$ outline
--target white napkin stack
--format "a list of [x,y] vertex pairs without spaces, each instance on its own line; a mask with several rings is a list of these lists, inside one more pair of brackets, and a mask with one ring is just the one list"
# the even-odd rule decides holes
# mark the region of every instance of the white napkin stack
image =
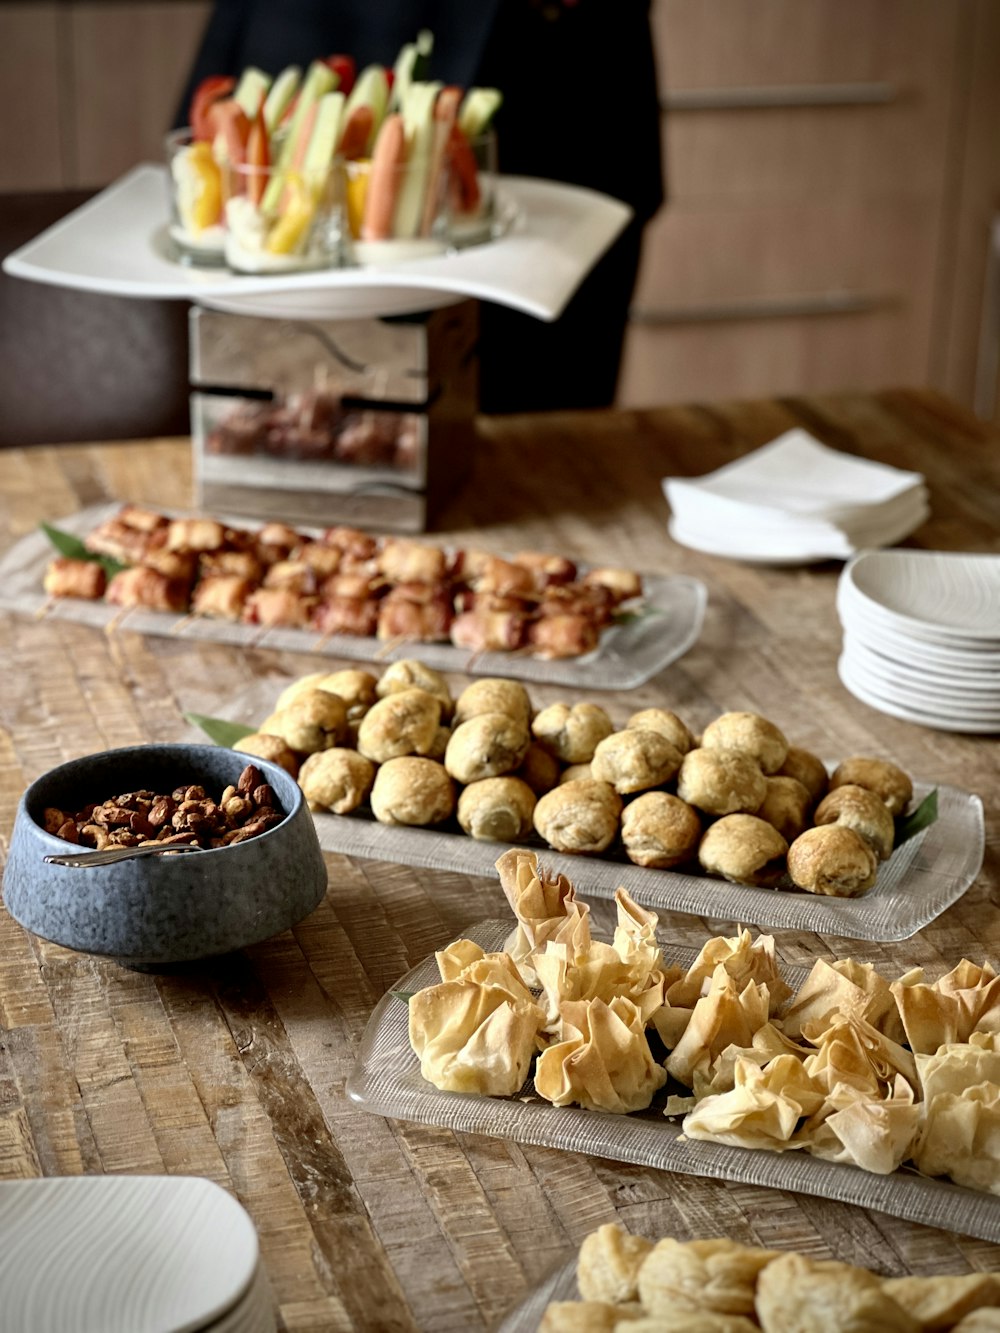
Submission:
[[667,478],[661,483],[672,511],[669,530],[675,540],[696,550],[737,559],[770,563],[799,563],[828,559],[847,559],[860,549],[891,545],[903,539],[928,518],[929,509],[924,477],[829,449],[802,429],[793,429],[754,452],[703,477],[693,479]]

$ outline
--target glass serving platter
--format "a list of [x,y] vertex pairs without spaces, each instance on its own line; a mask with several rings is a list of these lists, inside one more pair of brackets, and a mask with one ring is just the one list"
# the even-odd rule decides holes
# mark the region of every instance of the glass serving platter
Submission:
[[[319,653],[348,659],[385,662],[416,655],[426,664],[441,670],[601,690],[636,688],[682,656],[699,637],[707,599],[705,584],[689,576],[644,576],[643,612],[639,617],[603,631],[598,649],[578,658],[548,661],[516,653],[473,653],[450,644],[399,643],[391,647],[372,637],[319,634],[313,630],[262,627],[137,608],[126,611],[105,602],[47,598],[42,585],[45,569],[56,553],[42,532],[26,535],[0,559],[0,606],[30,614],[44,614],[104,628],[113,627],[144,634],[289,651]],[[90,507],[57,522],[61,529],[82,537],[121,507],[116,504]],[[246,526],[249,520],[222,515],[223,520]]]
[[[679,1121],[669,1121],[656,1109],[624,1116],[572,1107],[556,1107],[537,1098],[529,1081],[516,1097],[500,1098],[440,1091],[421,1077],[418,1058],[409,1046],[407,1004],[390,992],[379,1002],[367,1026],[358,1058],[347,1084],[347,1094],[358,1108],[375,1114],[518,1142],[562,1149],[680,1173],[807,1194],[889,1214],[899,1218],[1000,1243],[1000,1196],[979,1192],[903,1168],[884,1176],[792,1151],[781,1153],[733,1147],[702,1141],[683,1141]],[[511,922],[481,922],[467,934],[486,951],[500,950],[511,929]],[[411,993],[440,979],[433,954],[399,981],[395,989]],[[698,952],[662,941],[666,961],[690,967]],[[806,968],[784,967],[782,972],[790,986],[799,987],[808,973]]]
[[[795,890],[758,888],[694,874],[639,867],[624,858],[577,856],[557,853],[537,838],[529,842],[545,865],[570,877],[585,897],[612,898],[617,887],[624,886],[637,902],[660,913],[673,911],[775,929],[801,930],[884,943],[909,938],[959,899],[974,880],[983,862],[985,839],[981,799],[954,788],[942,786],[938,789],[939,817],[933,825],[904,844],[880,867],[877,883],[867,894],[855,899],[823,897]],[[494,864],[506,844],[477,841],[459,831],[402,827],[379,824],[368,811],[351,815],[315,814],[314,818],[321,847],[331,852],[491,878],[495,875]],[[932,789],[928,783],[914,783],[918,802]]]

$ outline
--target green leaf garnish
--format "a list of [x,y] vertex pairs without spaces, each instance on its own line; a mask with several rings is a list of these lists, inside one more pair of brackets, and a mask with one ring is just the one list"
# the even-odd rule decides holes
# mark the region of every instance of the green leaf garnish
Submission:
[[417,992],[410,992],[392,989],[389,993],[396,998],[408,1004],[410,1000]]
[[617,626],[637,623],[662,616],[665,612],[663,608],[643,604],[635,608],[618,610],[612,614],[612,622]]
[[899,846],[936,822],[938,815],[938,791],[934,788],[913,812],[895,819],[896,830],[895,845]]
[[186,721],[202,730],[214,743],[225,748],[232,748],[239,741],[256,731],[255,727],[230,721],[192,713],[184,713],[184,717]]
[[109,556],[96,553],[88,550],[81,539],[75,535],[43,522],[40,527],[54,548],[62,555],[68,558],[101,564],[109,578],[126,569],[127,565]]

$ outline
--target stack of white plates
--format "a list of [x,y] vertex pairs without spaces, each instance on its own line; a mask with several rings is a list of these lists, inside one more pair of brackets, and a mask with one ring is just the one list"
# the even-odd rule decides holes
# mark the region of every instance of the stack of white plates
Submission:
[[254,1333],[274,1333],[273,1300],[259,1257],[257,1233],[251,1219],[238,1202],[212,1182],[196,1178],[101,1176],[15,1181],[0,1183],[0,1333]]
[[890,715],[944,730],[983,733],[1000,732],[1000,556],[902,550],[864,552],[846,566],[839,581],[837,606],[845,633],[838,672],[845,686],[862,701]]
[[713,473],[696,479],[665,478],[662,485],[673,514],[668,529],[676,541],[703,552],[754,562],[790,564],[829,559],[847,559],[859,549],[891,545],[909,534],[928,517],[927,491],[920,474],[903,471],[828,448],[798,428]]

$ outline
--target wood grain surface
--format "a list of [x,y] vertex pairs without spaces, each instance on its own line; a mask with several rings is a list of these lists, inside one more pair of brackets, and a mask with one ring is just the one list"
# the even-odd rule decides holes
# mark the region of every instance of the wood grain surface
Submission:
[[[253,1216],[286,1330],[476,1330],[488,1328],[596,1225],[618,1218],[634,1231],[690,1237],[720,1235],[869,1265],[886,1274],[1000,1269],[1000,1248],[824,1201],[701,1180],[365,1116],[348,1105],[342,1090],[373,1004],[402,973],[476,920],[507,915],[496,883],[329,855],[329,890],[323,905],[294,931],[188,975],[144,976],[31,938],[0,909],[0,1179],[103,1171],[203,1175],[232,1190]],[[779,934],[779,951],[790,963],[851,954],[895,974],[916,963],[936,974],[961,959],[1000,956],[1000,823],[996,814],[1000,748],[995,740],[933,732],[883,716],[854,700],[836,679],[839,627],[833,606],[838,564],[776,570],[713,559],[681,548],[668,539],[660,477],[705,472],[797,424],[833,445],[927,474],[934,516],[911,541],[928,549],[1000,550],[1000,438],[937,395],[899,390],[878,394],[673,408],[646,412],[498,419],[482,423],[473,480],[445,515],[443,539],[501,550],[536,547],[649,570],[697,574],[711,589],[704,635],[683,660],[628,697],[591,695],[617,713],[656,701],[676,710],[697,729],[724,708],[755,709],[772,717],[794,741],[828,756],[864,752],[889,756],[922,777],[978,791],[987,805],[985,870],[967,896],[920,935],[901,944],[879,945],[805,934]],[[0,628],[0,844],[5,848],[23,786],[55,763],[93,750],[145,741],[192,739],[181,712],[225,714],[227,697],[263,678],[279,684],[330,659],[97,632],[75,624],[2,616]],[[158,441],[0,452],[0,545],[83,506],[116,498],[179,507],[191,504],[187,442]],[[696,947],[724,924],[677,916],[662,922],[667,938]],[[565,696],[559,688],[531,687],[539,704]]]

